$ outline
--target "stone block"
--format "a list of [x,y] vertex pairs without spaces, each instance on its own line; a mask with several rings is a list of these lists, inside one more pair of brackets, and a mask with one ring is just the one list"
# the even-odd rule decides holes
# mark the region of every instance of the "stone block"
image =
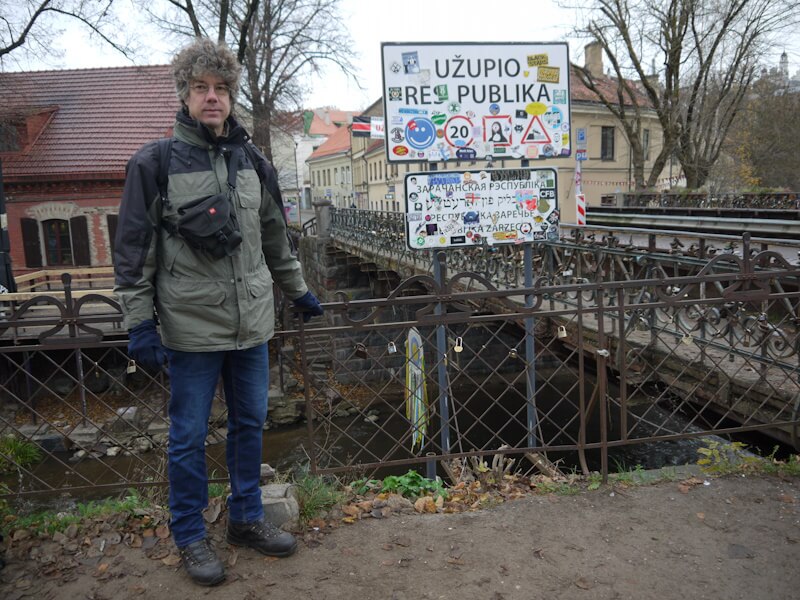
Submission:
[[87,424],[85,425],[80,425],[73,429],[69,436],[69,437],[73,443],[79,446],[91,446],[97,443],[102,433],[101,429],[95,425],[91,424]]
[[299,505],[296,498],[296,493],[292,484],[269,484],[261,487],[261,498],[264,509],[264,514],[271,523],[277,527],[285,529],[292,529],[297,527],[299,523]]
[[129,432],[138,429],[141,424],[141,417],[139,407],[135,406],[118,408],[116,412],[116,417],[109,422],[106,427],[107,431],[119,433],[124,432]]
[[33,442],[39,445],[42,449],[44,451],[49,453],[66,451],[69,443],[68,438],[59,433],[54,432],[35,435],[33,438]]

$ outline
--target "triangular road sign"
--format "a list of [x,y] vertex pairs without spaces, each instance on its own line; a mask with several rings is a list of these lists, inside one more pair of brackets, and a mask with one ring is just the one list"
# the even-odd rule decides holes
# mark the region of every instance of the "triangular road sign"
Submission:
[[541,144],[552,143],[552,139],[547,132],[538,115],[534,115],[529,124],[522,138],[521,143],[530,144]]

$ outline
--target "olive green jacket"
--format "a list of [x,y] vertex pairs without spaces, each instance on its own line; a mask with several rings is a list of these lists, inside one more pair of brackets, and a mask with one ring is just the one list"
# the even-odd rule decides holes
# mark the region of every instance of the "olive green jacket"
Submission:
[[[217,139],[203,126],[183,112],[179,112],[174,131],[166,201],[162,203],[158,189],[159,147],[157,141],[146,144],[129,160],[115,243],[115,292],[120,302],[126,328],[131,329],[143,321],[157,316],[164,346],[179,351],[215,351],[251,348],[268,340],[274,333],[273,280],[289,299],[296,299],[307,292],[299,261],[291,254],[275,171],[260,153],[239,152],[239,166],[233,204],[244,240],[232,256],[215,259],[191,247],[181,237],[167,233],[159,219],[176,220],[179,207],[196,199],[218,193],[227,188],[228,167],[226,163],[234,146],[250,143],[249,137],[233,118],[228,118],[228,135]],[[249,155],[256,156],[255,165]]]

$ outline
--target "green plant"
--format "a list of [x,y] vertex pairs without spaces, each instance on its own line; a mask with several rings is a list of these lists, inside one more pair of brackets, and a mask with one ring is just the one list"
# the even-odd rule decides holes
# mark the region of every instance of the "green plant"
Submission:
[[698,448],[697,452],[702,456],[697,462],[703,472],[720,475],[755,469],[761,465],[763,459],[748,452],[746,444],[739,442],[732,442],[728,443],[712,440],[704,447]]
[[23,529],[30,530],[37,534],[44,533],[51,535],[57,531],[62,531],[72,524],[81,522],[86,519],[92,519],[120,513],[130,513],[150,506],[135,490],[130,489],[122,499],[107,499],[78,504],[70,511],[55,512],[51,511],[43,511],[22,515],[15,515],[6,507],[0,527],[0,533],[7,534],[10,530]]
[[564,496],[576,495],[580,492],[579,488],[564,481],[555,481],[548,479],[535,483],[535,489],[537,493],[551,493]]
[[[208,485],[208,492],[209,498],[213,498],[225,496],[228,491],[228,484],[221,482],[210,482]],[[212,471],[210,478],[211,480],[216,479],[216,471]]]
[[421,496],[430,495],[435,498],[439,496],[447,498],[448,494],[440,478],[432,480],[423,477],[417,472],[410,469],[407,473],[397,476],[387,476],[383,481],[381,491],[388,493],[396,493],[408,498],[416,498]]
[[34,443],[18,438],[14,434],[3,436],[0,440],[0,472],[7,472],[17,468],[23,468],[40,461],[42,457],[41,449]]
[[305,525],[312,519],[321,515],[343,502],[345,495],[340,489],[338,483],[329,481],[321,477],[312,475],[306,472],[295,479],[295,487],[299,508],[299,515],[301,524]]
[[357,495],[363,495],[369,492],[380,492],[383,485],[382,480],[362,478],[350,482],[349,486],[353,493]]
[[588,490],[597,490],[601,486],[602,480],[602,475],[598,472],[591,472],[588,477]]

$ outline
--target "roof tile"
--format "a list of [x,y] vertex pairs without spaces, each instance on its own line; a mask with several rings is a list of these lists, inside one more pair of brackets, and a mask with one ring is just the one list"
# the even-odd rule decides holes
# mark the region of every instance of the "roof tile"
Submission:
[[0,73],[0,120],[31,115],[55,108],[54,114],[35,140],[24,152],[2,154],[4,173],[8,179],[86,174],[121,176],[131,155],[147,141],[165,136],[172,125],[179,106],[170,67],[166,65],[71,70]]

